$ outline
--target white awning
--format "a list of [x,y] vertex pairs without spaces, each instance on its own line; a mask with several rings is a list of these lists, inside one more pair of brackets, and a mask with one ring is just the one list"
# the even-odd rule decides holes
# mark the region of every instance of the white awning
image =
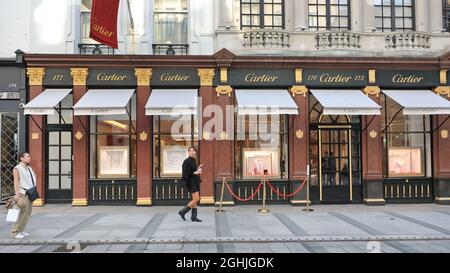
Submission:
[[46,89],[40,94],[24,106],[24,115],[51,115],[55,113],[54,107],[64,99],[73,89]]
[[74,115],[121,115],[126,114],[126,107],[133,94],[135,90],[133,89],[90,89],[73,107],[74,111]]
[[197,99],[198,101],[197,89],[156,89],[151,91],[151,94],[147,103],[145,107],[146,115],[195,115],[197,110]]
[[450,102],[429,90],[382,90],[382,92],[398,103],[404,107],[403,112],[404,115],[429,115],[450,114]]
[[381,115],[380,106],[359,90],[341,90],[337,89],[331,90],[311,90],[311,92],[322,105],[324,107],[323,112],[324,115]]
[[298,115],[298,107],[290,95],[287,90],[280,89],[278,90],[264,90],[266,89],[259,90],[242,89],[238,90],[235,90],[238,107],[238,115],[272,115],[287,114]]

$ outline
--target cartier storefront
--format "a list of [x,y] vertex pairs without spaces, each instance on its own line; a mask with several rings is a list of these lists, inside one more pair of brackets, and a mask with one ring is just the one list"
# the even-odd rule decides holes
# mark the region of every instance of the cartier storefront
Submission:
[[[75,206],[96,205],[183,205],[190,196],[180,184],[182,162],[187,156],[188,146],[197,147],[203,168],[200,203],[204,205],[213,205],[219,202],[223,178],[228,182],[234,193],[244,198],[254,192],[264,175],[281,195],[269,191],[266,199],[271,204],[306,205],[306,186],[292,197],[282,197],[296,190],[308,174],[306,166],[310,165],[311,201],[317,204],[363,203],[369,205],[383,205],[387,203],[430,202],[450,205],[450,162],[445,158],[450,151],[450,119],[450,75],[446,72],[450,66],[450,57],[414,59],[358,58],[265,57],[237,56],[224,49],[211,56],[98,56],[25,54],[29,87],[28,99],[23,111],[28,118],[28,144],[42,197],[35,205],[58,202],[70,203]],[[263,195],[258,194],[248,202],[241,202],[225,191],[224,203],[228,205],[260,203]]]

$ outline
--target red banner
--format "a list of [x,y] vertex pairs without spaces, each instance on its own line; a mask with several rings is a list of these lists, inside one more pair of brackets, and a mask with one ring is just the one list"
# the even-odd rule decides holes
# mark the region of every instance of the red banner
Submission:
[[112,48],[118,48],[117,35],[117,22],[119,2],[121,0],[93,0],[91,14],[90,33],[89,37],[100,43],[107,45]]

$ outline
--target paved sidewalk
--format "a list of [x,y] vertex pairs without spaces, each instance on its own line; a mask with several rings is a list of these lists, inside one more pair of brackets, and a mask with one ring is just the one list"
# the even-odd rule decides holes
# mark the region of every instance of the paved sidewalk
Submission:
[[221,214],[215,213],[215,207],[199,207],[199,213],[202,223],[183,222],[177,214],[179,207],[72,207],[68,205],[48,205],[42,208],[34,208],[32,218],[26,231],[33,235],[23,240],[12,240],[9,233],[12,224],[5,222],[6,209],[0,208],[0,253],[21,252],[139,252],[164,253],[168,252],[185,253],[207,252],[218,253],[264,253],[355,252],[441,252],[450,253],[450,207],[431,204],[388,205],[383,207],[371,207],[360,205],[338,205],[314,206],[314,212],[303,212],[302,207],[280,206],[270,206],[270,214],[258,214],[258,206],[248,206],[226,207],[226,212]]

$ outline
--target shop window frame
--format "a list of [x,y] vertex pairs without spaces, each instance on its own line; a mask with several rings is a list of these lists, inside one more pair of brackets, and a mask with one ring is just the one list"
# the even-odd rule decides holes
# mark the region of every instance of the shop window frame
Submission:
[[[416,6],[416,0],[410,0],[412,5],[405,5],[404,0],[401,0],[403,5],[396,5],[396,0],[390,0],[389,4],[384,4],[383,1],[385,0],[381,0],[380,4],[374,3],[375,13],[377,12],[377,9],[381,9],[381,16],[378,16],[375,14],[375,19],[381,19],[381,26],[376,26],[377,29],[383,32],[408,31],[416,31],[416,14],[415,10]],[[391,22],[391,27],[384,27],[384,19],[389,18]],[[406,8],[411,8],[411,16],[404,16],[404,12]],[[406,19],[411,19],[411,24],[412,24],[411,28],[406,28],[405,23]],[[403,23],[403,27],[398,27],[396,24],[396,19],[402,19]],[[396,8],[402,8],[402,16],[397,16],[396,12]],[[385,8],[389,9],[389,14],[385,14],[384,11]]]
[[[262,29],[272,29],[285,30],[285,0],[281,0],[281,3],[276,3],[272,0],[268,3],[267,0],[239,0],[240,8],[240,26],[241,30]],[[265,13],[265,5],[269,5],[272,4],[272,13]],[[282,24],[280,25],[274,25],[274,18],[280,16]],[[274,5],[281,5],[281,13],[274,13]],[[252,16],[259,16],[259,24],[252,24]],[[250,13],[243,13],[243,9],[244,5],[250,5]],[[250,20],[250,24],[243,24],[243,20],[245,16],[249,16]],[[265,19],[266,16],[270,16],[273,24],[268,24]],[[255,6],[258,6],[259,11],[258,13],[254,13],[252,8]]]
[[[330,0],[325,0],[325,4],[320,4],[318,1],[320,0],[309,0],[308,5],[308,29],[311,31],[323,31],[327,30],[340,31],[351,30],[351,0],[346,0],[346,4],[342,4],[338,2],[337,4],[332,4]],[[331,19],[335,17],[339,19],[339,26],[331,26]],[[341,15],[339,8],[342,6],[347,6],[347,15]],[[335,6],[339,9],[338,15],[331,15],[331,7]],[[318,12],[320,6],[325,6],[326,11],[325,15],[319,15]],[[326,26],[319,25],[319,19],[324,17],[326,20]],[[347,18],[347,25],[340,25],[341,18]],[[312,15],[309,10],[313,7],[315,7],[316,14]],[[310,26],[311,19],[314,19],[316,22],[316,26]]]

